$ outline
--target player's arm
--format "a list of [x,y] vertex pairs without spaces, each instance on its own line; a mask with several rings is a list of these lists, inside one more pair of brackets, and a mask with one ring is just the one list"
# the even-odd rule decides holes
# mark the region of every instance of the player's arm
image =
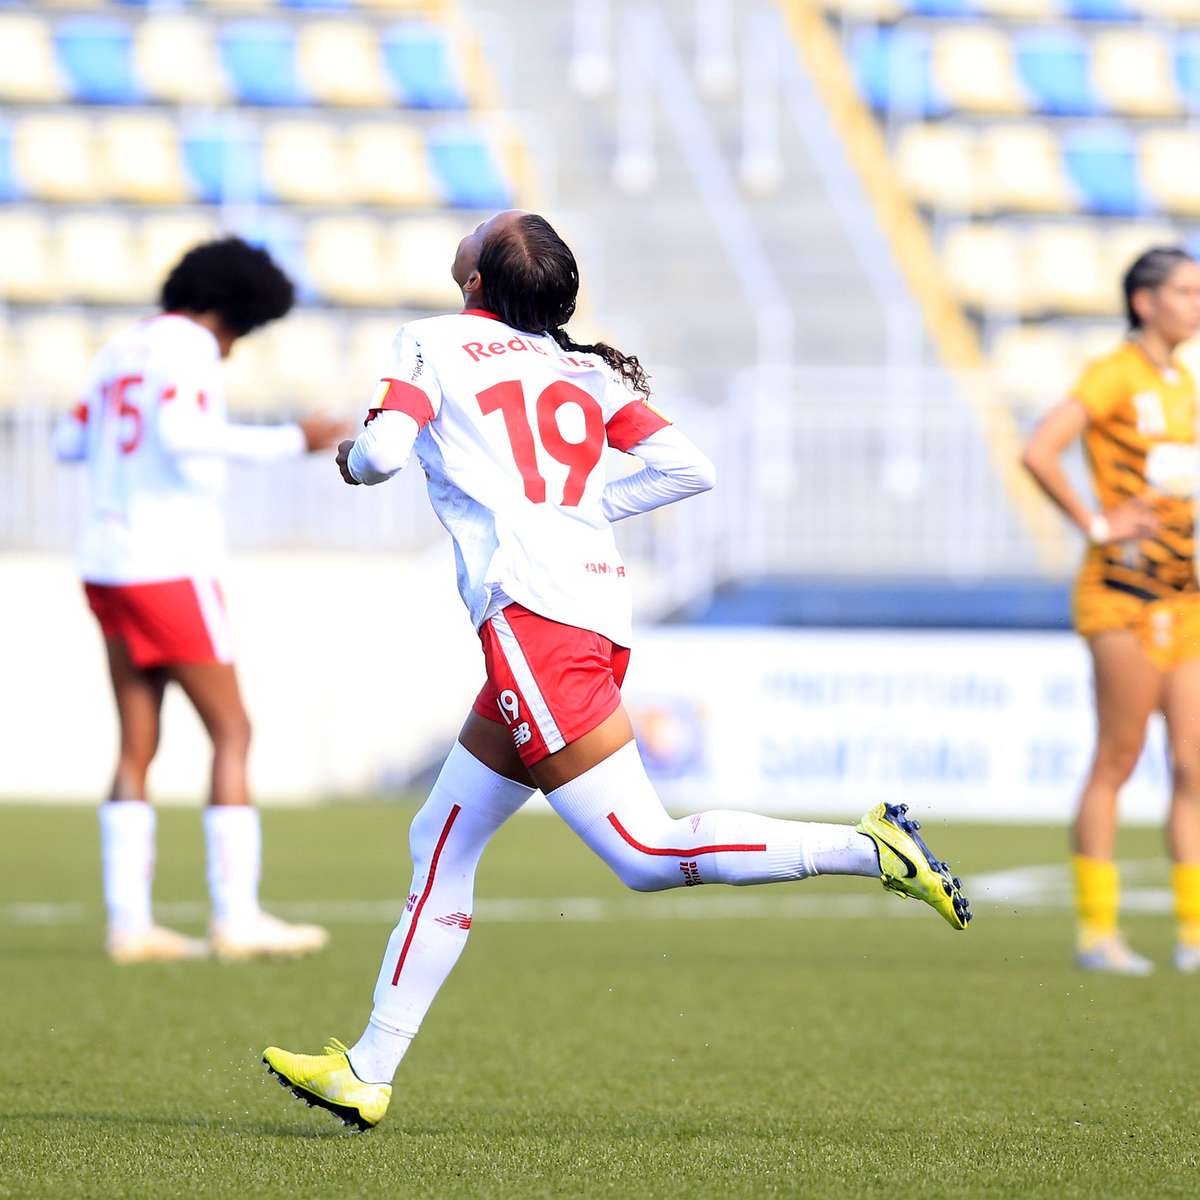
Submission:
[[1157,530],[1158,522],[1153,512],[1142,498],[1133,497],[1107,512],[1096,513],[1072,485],[1062,464],[1062,453],[1084,433],[1090,418],[1089,411],[1078,398],[1070,398],[1050,410],[1029,439],[1022,456],[1022,463],[1048,498],[1094,543],[1104,543],[1150,536]]
[[346,429],[346,423],[321,415],[307,416],[295,422],[270,425],[255,425],[229,422],[211,411],[203,401],[203,393],[180,394],[179,389],[172,389],[176,395],[164,396],[159,415],[158,429],[161,442],[169,452],[179,457],[198,456],[216,456],[244,462],[268,463],[331,447]]
[[362,431],[355,440],[340,443],[336,462],[346,484],[372,486],[385,482],[399,472],[409,461],[417,438],[424,426],[435,419],[442,402],[441,387],[419,340],[409,328],[402,328],[394,341],[390,357],[380,380]]
[[642,401],[636,401],[618,411],[606,426],[609,444],[642,460],[644,469],[606,484],[602,498],[603,513],[609,521],[616,521],[661,507],[711,489],[716,483],[716,470],[710,459],[682,432]]
[[90,407],[87,401],[81,401],[59,419],[53,432],[53,447],[56,458],[61,462],[80,462],[86,457],[87,429]]

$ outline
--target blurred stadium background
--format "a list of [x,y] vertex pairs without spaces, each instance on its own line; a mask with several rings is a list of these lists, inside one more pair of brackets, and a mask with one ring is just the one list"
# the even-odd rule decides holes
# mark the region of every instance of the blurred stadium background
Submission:
[[[50,425],[75,399],[98,343],[151,306],[162,274],[187,245],[225,229],[266,244],[299,281],[299,311],[237,349],[229,372],[230,409],[242,419],[275,420],[305,408],[360,412],[397,324],[456,304],[448,268],[457,239],[485,213],[514,204],[546,212],[577,249],[586,291],[577,331],[604,335],[650,364],[659,400],[719,461],[718,492],[620,530],[649,623],[631,679],[644,745],[665,785],[739,801],[860,811],[863,801],[909,789],[967,815],[1063,816],[1090,739],[1084,657],[1066,629],[1066,590],[1079,547],[1017,470],[1019,437],[1063,393],[1084,360],[1121,337],[1117,280],[1126,263],[1151,242],[1200,243],[1200,6],[1192,0],[537,0],[227,0],[0,4],[0,583],[10,617],[0,634],[0,725],[11,737],[0,792],[14,798],[97,795],[108,770],[112,735],[100,651],[67,559],[78,506],[78,478],[51,461]],[[449,555],[416,474],[366,498],[340,486],[324,460],[232,477],[230,597],[257,734],[255,766],[262,795],[295,798],[406,786],[444,749],[478,677],[477,652],[453,594]],[[182,708],[169,719],[158,791],[195,796],[203,783],[201,734]],[[347,696],[338,672],[362,631],[385,624],[396,634],[372,686]],[[1132,794],[1137,814],[1160,812],[1161,753],[1155,743]],[[63,724],[77,731],[70,755],[55,750]]]

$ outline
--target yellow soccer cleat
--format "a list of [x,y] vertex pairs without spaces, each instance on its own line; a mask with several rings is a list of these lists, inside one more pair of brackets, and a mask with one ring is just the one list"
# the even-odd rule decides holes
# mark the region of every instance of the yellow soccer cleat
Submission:
[[106,951],[112,961],[122,965],[135,963],[192,961],[208,957],[209,947],[203,940],[192,938],[162,926],[151,925],[144,930],[132,934],[119,931],[110,931],[106,941]]
[[907,805],[880,804],[865,814],[856,828],[874,841],[879,856],[881,881],[885,888],[902,896],[923,900],[937,911],[955,930],[964,930],[972,918],[969,902],[961,889],[961,883],[952,873],[947,863],[935,859],[918,833],[920,823],[906,816]]
[[264,1051],[262,1060],[271,1074],[295,1096],[309,1105],[323,1108],[341,1119],[348,1127],[364,1132],[378,1124],[386,1113],[392,1093],[391,1084],[362,1082],[350,1066],[346,1045],[332,1037],[321,1055],[296,1054],[273,1046]]

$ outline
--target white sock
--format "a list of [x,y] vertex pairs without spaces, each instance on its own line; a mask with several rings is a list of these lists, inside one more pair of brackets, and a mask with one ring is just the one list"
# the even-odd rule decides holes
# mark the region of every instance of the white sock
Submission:
[[653,891],[705,883],[744,885],[801,879],[814,874],[852,874],[877,876],[880,869],[872,841],[851,827],[781,820],[736,810],[715,810],[673,820],[662,807],[633,741],[582,775],[546,795],[551,805],[572,829],[631,889]]
[[152,925],[151,894],[155,860],[155,811],[149,803],[142,801],[106,801],[98,807],[101,838],[103,887],[110,931],[135,935],[146,931]]
[[349,1052],[353,1070],[364,1082],[390,1082],[438,991],[463,951],[472,921],[474,876],[483,848],[503,823],[532,795],[534,790],[494,773],[456,741],[424,806],[413,820],[409,837],[414,869],[405,911],[390,937],[375,987],[374,1006],[366,1029]]
[[258,892],[261,870],[261,824],[258,810],[250,805],[217,805],[206,808],[203,818],[207,853],[207,875],[214,921],[223,924],[236,924],[252,920],[259,914]]

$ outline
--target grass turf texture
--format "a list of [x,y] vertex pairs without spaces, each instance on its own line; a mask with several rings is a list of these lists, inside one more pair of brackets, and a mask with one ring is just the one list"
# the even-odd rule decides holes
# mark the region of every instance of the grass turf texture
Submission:
[[[328,1033],[353,1041],[364,1021],[389,921],[334,922],[331,950],[295,963],[113,967],[102,956],[95,814],[87,809],[0,808],[0,854],[5,899],[83,904],[67,924],[0,923],[0,986],[7,1046],[0,1065],[0,1196],[314,1196],[695,1196],[1194,1196],[1200,1156],[1194,1096],[1200,1049],[1194,1013],[1200,982],[1165,970],[1148,980],[1083,977],[1069,967],[1070,915],[1061,911],[1014,914],[980,903],[972,929],[956,934],[925,908],[885,895],[873,881],[820,880],[782,886],[809,897],[878,893],[878,917],[477,921],[469,946],[402,1068],[386,1124],[364,1136],[348,1135],[330,1115],[305,1109],[266,1077],[258,1056],[267,1043],[317,1051]],[[265,813],[266,898],[279,901],[399,899],[407,888],[406,809],[382,805]],[[628,897],[553,818],[519,818],[499,835],[480,869],[478,897],[589,896],[655,907],[664,897]],[[931,845],[966,878],[1004,866],[1061,860],[1062,835],[1054,829],[951,827],[925,821]],[[198,812],[160,812],[157,901],[203,898],[202,838]],[[1125,923],[1136,945],[1165,963],[1172,933],[1167,917],[1132,917]],[[1149,830],[1124,835],[1125,857],[1154,857],[1159,841]],[[712,898],[719,889],[700,889],[665,902]]]

